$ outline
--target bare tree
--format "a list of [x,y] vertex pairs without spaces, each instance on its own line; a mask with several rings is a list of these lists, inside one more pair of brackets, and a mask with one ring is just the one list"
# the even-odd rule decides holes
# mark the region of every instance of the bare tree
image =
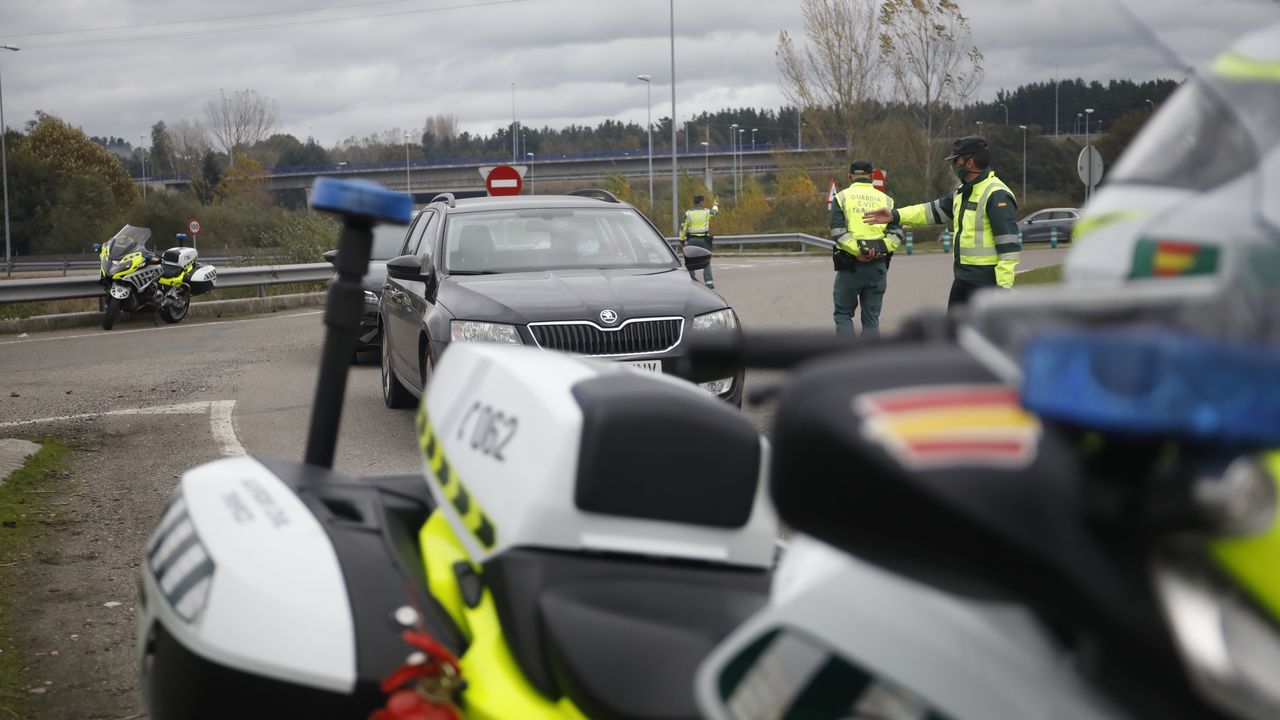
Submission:
[[944,127],[951,123],[959,109],[975,91],[982,78],[982,54],[973,43],[967,20],[954,0],[885,0],[880,15],[881,24],[880,49],[900,97],[906,99],[926,139],[923,156],[914,158],[915,168],[929,188],[940,173],[930,149]]
[[453,114],[437,114],[437,115],[426,118],[424,125],[424,133],[433,135],[438,140],[453,139],[457,137],[459,124],[457,116]]
[[781,88],[785,97],[807,115],[820,108],[830,111],[847,146],[852,149],[859,125],[863,122],[864,104],[878,94],[877,80],[881,56],[879,49],[878,0],[801,0],[806,47],[799,47],[787,31],[780,32],[776,55],[782,77]]
[[211,148],[207,132],[197,122],[181,119],[167,128],[171,146],[171,152],[175,165],[174,172],[196,173],[200,168],[204,154]]
[[265,98],[253,90],[234,91],[229,97],[224,91],[220,91],[219,98],[206,101],[204,106],[205,122],[215,144],[225,151],[234,166],[234,157],[237,149],[250,147],[268,136],[276,123],[276,108],[274,100]]

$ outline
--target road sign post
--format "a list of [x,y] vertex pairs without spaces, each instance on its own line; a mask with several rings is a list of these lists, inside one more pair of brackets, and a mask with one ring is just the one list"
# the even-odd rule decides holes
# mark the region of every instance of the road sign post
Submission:
[[1102,178],[1104,169],[1103,160],[1099,151],[1094,146],[1090,145],[1082,149],[1077,161],[1077,168],[1080,179],[1086,185],[1086,200]]
[[197,236],[203,227],[198,219],[193,217],[187,222],[187,229],[190,235],[192,243],[192,247],[198,249],[196,244]]
[[871,179],[872,177],[871,185],[882,192],[885,191],[887,179],[887,171],[877,168],[872,170]]
[[830,210],[838,191],[836,180],[833,178],[830,183],[828,196],[826,205],[829,212]]

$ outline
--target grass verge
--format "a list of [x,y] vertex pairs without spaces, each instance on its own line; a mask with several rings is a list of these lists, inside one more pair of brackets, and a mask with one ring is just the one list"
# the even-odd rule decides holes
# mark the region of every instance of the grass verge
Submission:
[[[65,470],[64,456],[69,448],[57,439],[43,439],[41,449],[27,459],[23,467],[13,473],[0,488],[0,708],[10,711],[8,717],[26,717],[24,710],[29,697],[21,684],[22,658],[14,642],[17,628],[13,625],[13,609],[11,605],[12,569],[22,562],[24,549],[28,547],[37,533],[35,517],[46,511],[45,506],[59,496],[54,489],[58,475]],[[0,713],[0,720],[7,716]]]
[[1015,286],[1019,286],[1043,284],[1057,284],[1062,282],[1062,265],[1053,265],[1027,271],[1020,273],[1016,276]]

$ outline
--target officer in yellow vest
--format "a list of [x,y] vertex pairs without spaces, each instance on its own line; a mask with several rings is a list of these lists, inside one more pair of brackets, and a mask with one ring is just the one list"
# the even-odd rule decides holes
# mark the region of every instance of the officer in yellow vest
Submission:
[[[718,214],[718,202],[714,201],[710,209],[703,208],[703,203],[706,198],[702,195],[695,195],[694,200],[694,206],[686,211],[680,232],[681,248],[685,246],[686,242],[690,242],[709,251],[712,251],[713,237],[710,231],[710,218]],[[705,285],[709,288],[714,288],[712,271],[709,264],[703,271]]]
[[904,227],[948,223],[953,231],[954,278],[948,301],[948,309],[963,305],[977,289],[990,287],[1013,288],[1015,270],[1020,260],[1020,248],[1016,220],[1016,201],[1012,192],[989,168],[989,152],[985,139],[979,136],[969,136],[954,140],[951,154],[947,156],[952,172],[961,183],[954,193],[929,202],[895,210],[888,206],[865,213],[863,219],[870,223],[900,222]]
[[902,228],[894,222],[885,226],[870,224],[864,221],[864,213],[882,207],[893,208],[893,200],[872,185],[873,164],[864,160],[854,160],[849,169],[850,185],[835,196],[831,206],[830,235],[834,242],[833,263],[836,273],[833,289],[834,318],[837,334],[854,334],[853,316],[861,304],[861,322],[863,335],[879,335],[879,317],[887,284],[887,274],[892,255],[900,243]]

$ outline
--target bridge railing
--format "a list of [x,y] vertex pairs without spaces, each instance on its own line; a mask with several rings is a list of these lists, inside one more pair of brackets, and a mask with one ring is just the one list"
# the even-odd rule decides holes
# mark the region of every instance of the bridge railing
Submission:
[[[0,280],[0,303],[36,302],[101,296],[104,292],[97,274],[79,276],[30,279]],[[317,263],[267,266],[218,268],[216,288],[257,286],[259,296],[265,296],[267,286],[277,284],[329,281],[334,273],[333,266],[326,262]],[[830,240],[802,233],[716,236],[713,242],[717,248],[736,248],[739,253],[749,247],[791,245],[803,251],[807,248],[829,250],[834,246]],[[679,245],[679,238],[665,238],[675,250]]]

